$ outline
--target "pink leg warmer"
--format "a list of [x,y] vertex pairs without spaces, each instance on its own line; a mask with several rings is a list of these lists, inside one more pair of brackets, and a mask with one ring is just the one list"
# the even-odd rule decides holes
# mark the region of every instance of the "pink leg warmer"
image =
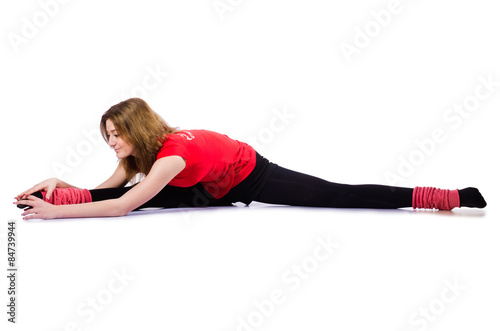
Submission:
[[412,205],[414,209],[419,208],[432,209],[447,210],[451,210],[456,207],[460,207],[460,202],[458,190],[447,190],[439,189],[432,187],[415,187],[413,192],[413,196]]
[[78,204],[83,203],[92,202],[92,197],[89,190],[85,189],[67,188],[55,188],[50,198],[47,200],[46,196],[47,192],[45,191],[41,191],[43,196],[43,200],[52,204],[57,205]]

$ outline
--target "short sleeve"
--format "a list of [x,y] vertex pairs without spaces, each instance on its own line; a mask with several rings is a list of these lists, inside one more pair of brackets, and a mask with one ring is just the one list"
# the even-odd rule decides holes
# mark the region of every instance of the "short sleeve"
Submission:
[[188,166],[190,159],[190,154],[188,150],[182,145],[174,143],[176,142],[171,141],[170,137],[164,144],[158,152],[156,158],[157,160],[164,157],[171,156],[176,155],[174,156],[179,156],[185,159],[186,163],[186,166]]

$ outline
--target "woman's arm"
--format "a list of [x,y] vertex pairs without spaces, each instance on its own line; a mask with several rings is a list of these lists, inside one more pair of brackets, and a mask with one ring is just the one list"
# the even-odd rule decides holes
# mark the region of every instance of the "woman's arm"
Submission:
[[185,168],[185,160],[179,156],[170,156],[159,159],[155,162],[150,172],[145,179],[136,185],[120,198],[81,204],[64,205],[56,206],[30,195],[27,200],[22,200],[22,203],[34,207],[25,211],[22,215],[26,219],[40,218],[44,219],[59,218],[94,217],[123,216],[140,206],[152,198],[162,190],[168,183],[172,179]]
[[104,182],[95,188],[96,189],[111,188],[122,187],[126,185],[128,181],[125,170],[121,163],[120,163],[113,174]]
[[38,191],[46,191],[47,193],[47,200],[51,196],[53,191],[56,187],[61,188],[77,188],[78,190],[78,187],[69,184],[57,178],[50,178],[46,180],[21,193],[14,198],[18,200],[18,201],[22,199],[24,196],[28,196]]

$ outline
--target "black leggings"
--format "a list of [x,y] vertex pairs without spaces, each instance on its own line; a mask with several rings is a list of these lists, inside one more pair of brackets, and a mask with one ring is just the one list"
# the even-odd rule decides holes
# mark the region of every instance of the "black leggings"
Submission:
[[[412,200],[413,188],[405,188],[380,185],[353,185],[333,183],[322,179],[290,170],[274,165],[273,169],[265,183],[251,198],[242,199],[240,195],[231,194],[231,190],[228,195],[220,199],[215,199],[199,184],[192,187],[182,188],[167,185],[161,192],[136,210],[150,207],[163,208],[221,206],[231,206],[233,202],[242,201],[248,204],[252,201],[273,204],[316,207],[353,208],[365,208],[388,209],[412,207]],[[125,187],[123,188],[114,188],[90,190],[93,201],[97,201],[118,198],[133,187]]]
[[264,203],[300,206],[346,208],[366,208],[389,209],[408,207],[412,207],[412,202],[413,188],[406,188],[378,185],[352,185],[335,183],[277,166],[269,180],[255,200]]

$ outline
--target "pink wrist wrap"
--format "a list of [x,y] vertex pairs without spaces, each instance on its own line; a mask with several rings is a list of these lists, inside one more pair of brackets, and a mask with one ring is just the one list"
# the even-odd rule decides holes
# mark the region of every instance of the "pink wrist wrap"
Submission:
[[458,190],[447,190],[439,189],[432,187],[415,187],[413,193],[412,206],[415,210],[417,208],[432,209],[447,210],[451,210],[456,207],[460,207],[460,202]]
[[92,202],[92,197],[88,189],[64,188],[55,188],[50,198],[47,201],[46,197],[47,191],[41,191],[43,196],[43,200],[50,203],[54,205],[58,205],[77,204],[83,203]]

